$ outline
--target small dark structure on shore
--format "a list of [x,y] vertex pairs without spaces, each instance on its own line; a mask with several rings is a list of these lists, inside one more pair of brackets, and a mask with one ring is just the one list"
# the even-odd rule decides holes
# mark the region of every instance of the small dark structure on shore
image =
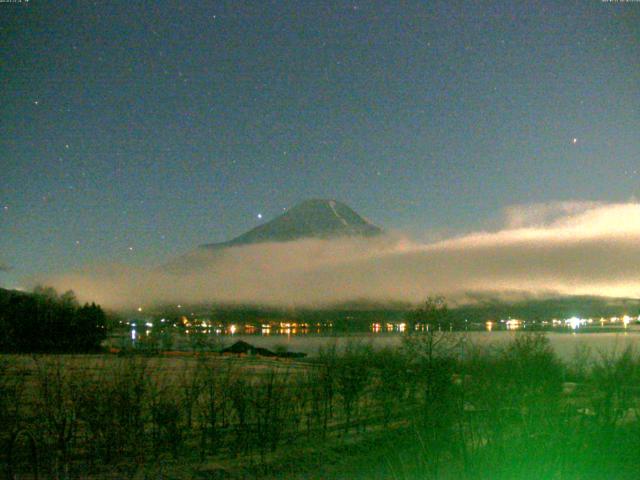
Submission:
[[237,341],[232,345],[220,351],[223,354],[234,354],[257,355],[267,357],[290,358],[302,358],[306,356],[306,353],[296,352],[285,352],[277,353],[265,348],[257,347],[250,344],[244,341]]

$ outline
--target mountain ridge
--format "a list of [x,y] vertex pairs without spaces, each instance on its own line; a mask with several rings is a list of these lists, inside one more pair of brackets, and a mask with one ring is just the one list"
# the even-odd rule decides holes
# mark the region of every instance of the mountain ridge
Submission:
[[295,205],[273,219],[254,228],[228,241],[200,245],[199,248],[214,249],[270,242],[283,242],[307,238],[328,238],[357,236],[364,237],[370,237],[380,235],[383,230],[365,219],[344,203],[333,199],[309,199]]

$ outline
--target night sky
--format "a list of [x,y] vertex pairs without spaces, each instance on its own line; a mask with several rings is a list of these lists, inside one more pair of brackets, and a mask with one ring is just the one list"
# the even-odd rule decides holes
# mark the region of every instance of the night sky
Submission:
[[0,270],[0,286],[18,286],[39,275],[69,271],[90,264],[113,262],[130,265],[157,265],[200,244],[226,240],[273,217],[303,199],[318,197],[339,199],[378,225],[420,237],[492,228],[503,209],[511,205],[580,200],[626,202],[640,194],[640,2],[608,3],[597,0],[538,2],[434,2],[188,1],[30,2],[0,4]]

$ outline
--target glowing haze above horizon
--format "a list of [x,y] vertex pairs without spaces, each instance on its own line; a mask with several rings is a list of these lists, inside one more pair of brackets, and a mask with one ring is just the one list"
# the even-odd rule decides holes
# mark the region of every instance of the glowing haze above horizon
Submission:
[[[295,243],[293,252],[337,251],[332,263],[312,266],[275,246],[245,250],[237,257],[274,275],[285,293],[274,297],[260,285],[238,283],[228,297],[301,302],[287,287],[298,285],[300,272],[314,271],[300,291],[318,302],[337,298],[312,293],[337,281],[346,292],[379,298],[399,296],[411,300],[438,289],[529,290],[640,296],[640,2],[499,2],[229,1],[207,2],[44,2],[0,3],[3,85],[0,91],[0,288],[25,287],[46,279],[113,303],[123,290],[101,292],[101,285],[131,279],[149,279],[144,272],[204,244],[228,240],[282,213],[285,209],[309,198],[335,198],[392,234],[382,245]],[[276,258],[302,270],[290,276],[272,264]],[[192,279],[195,301],[206,296],[200,277]],[[156,293],[170,296],[172,279],[163,279]],[[410,284],[421,280],[425,289],[412,291]],[[390,284],[375,275],[388,271]]]

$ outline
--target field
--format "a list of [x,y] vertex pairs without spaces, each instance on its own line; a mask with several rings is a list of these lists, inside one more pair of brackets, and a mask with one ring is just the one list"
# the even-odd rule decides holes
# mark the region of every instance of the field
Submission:
[[502,346],[467,346],[463,359],[459,355],[458,336],[436,334],[407,337],[396,347],[375,349],[363,342],[348,342],[340,350],[328,347],[304,361],[214,355],[158,355],[0,356],[0,463],[9,478],[109,479],[114,478],[231,478],[552,479],[636,478],[640,462],[634,451],[640,438],[640,359],[631,348],[614,352],[593,352],[579,348],[569,360],[560,361],[544,335],[520,334]]

